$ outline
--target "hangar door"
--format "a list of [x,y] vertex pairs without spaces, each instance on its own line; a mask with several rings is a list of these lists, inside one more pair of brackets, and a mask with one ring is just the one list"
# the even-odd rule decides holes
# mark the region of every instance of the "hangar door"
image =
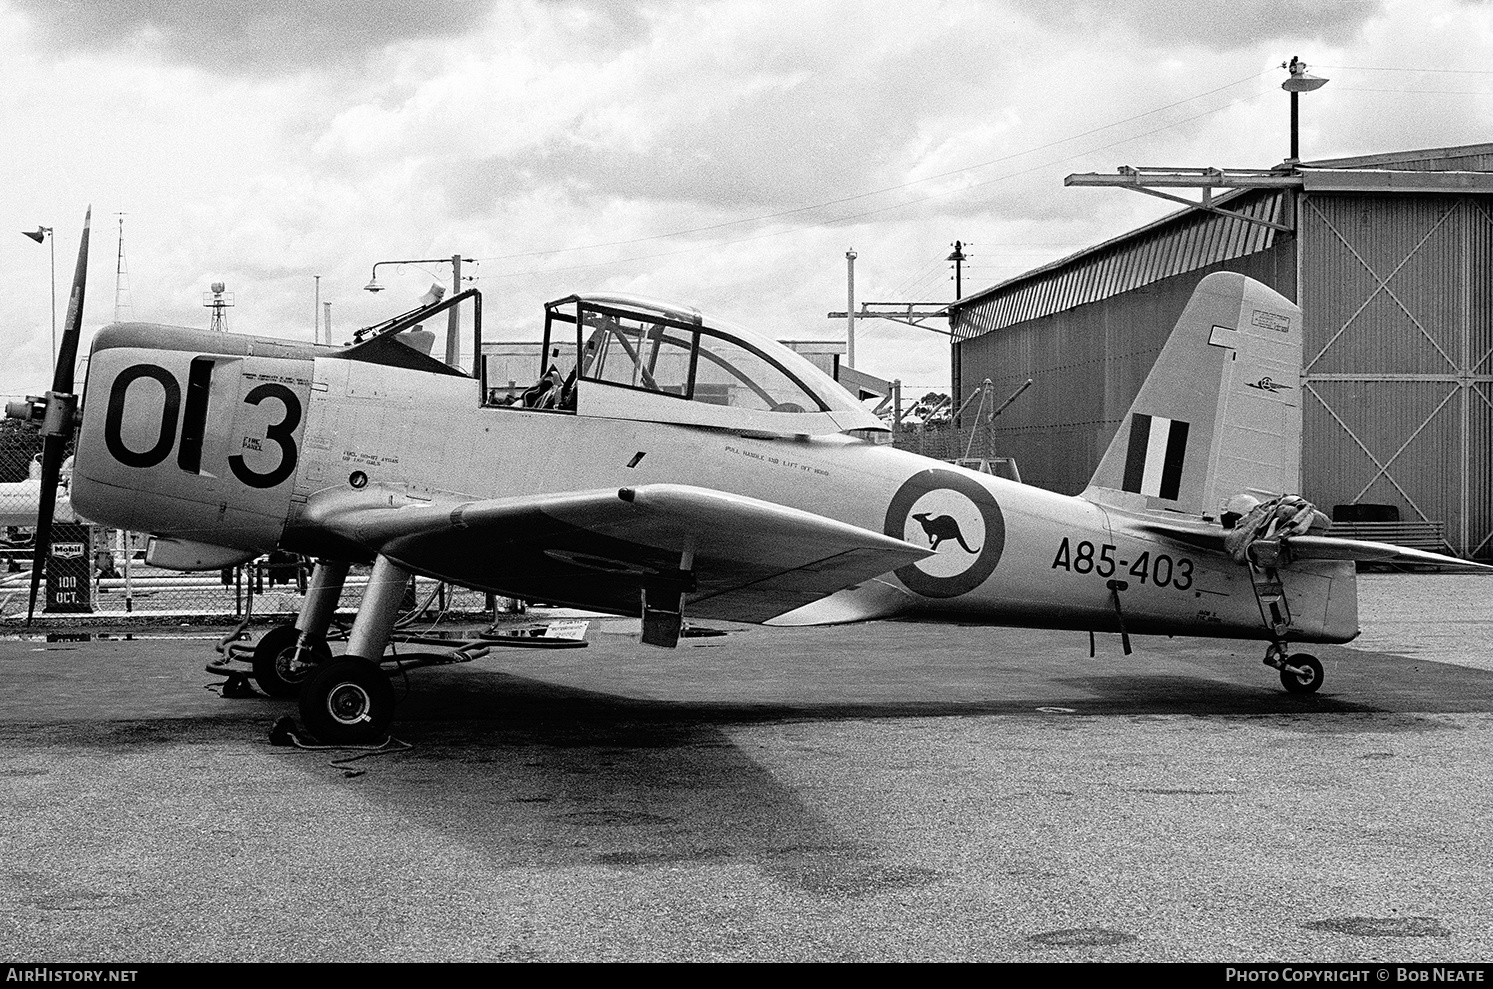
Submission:
[[1322,194],[1302,196],[1299,225],[1301,303],[1305,322],[1303,492],[1324,508],[1342,504],[1396,505],[1402,520],[1442,524],[1446,549],[1463,556],[1493,557],[1493,312],[1492,268],[1493,204],[1487,196]]

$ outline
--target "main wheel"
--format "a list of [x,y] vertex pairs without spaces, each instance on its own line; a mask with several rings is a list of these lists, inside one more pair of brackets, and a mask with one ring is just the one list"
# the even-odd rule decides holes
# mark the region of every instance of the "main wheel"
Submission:
[[1316,692],[1321,685],[1324,675],[1323,666],[1313,655],[1302,653],[1298,653],[1287,657],[1287,668],[1280,669],[1280,680],[1288,692],[1304,694]]
[[318,739],[328,744],[365,743],[382,738],[391,720],[396,701],[393,685],[377,664],[358,657],[344,657],[318,665],[305,684],[300,697],[300,711],[303,724]]
[[329,660],[332,654],[327,644],[319,639],[312,640],[310,662],[297,661],[296,648],[300,632],[291,624],[278,626],[267,632],[255,646],[252,657],[253,675],[261,690],[273,697],[289,697],[296,696],[317,665]]

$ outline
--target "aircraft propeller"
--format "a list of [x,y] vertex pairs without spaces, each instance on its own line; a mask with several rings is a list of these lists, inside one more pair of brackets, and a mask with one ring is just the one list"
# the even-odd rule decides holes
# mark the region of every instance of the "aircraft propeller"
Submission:
[[24,403],[8,403],[6,415],[38,422],[43,443],[38,514],[35,537],[28,612],[28,626],[32,621],[41,580],[50,547],[58,484],[67,446],[76,428],[77,397],[74,393],[74,369],[80,340],[91,222],[91,205],[86,214],[62,337],[59,347],[51,390],[41,399],[30,398]]

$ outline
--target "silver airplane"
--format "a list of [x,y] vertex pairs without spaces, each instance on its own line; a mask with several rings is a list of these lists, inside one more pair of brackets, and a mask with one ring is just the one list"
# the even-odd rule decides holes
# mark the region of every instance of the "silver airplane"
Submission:
[[[1130,633],[1259,639],[1287,691],[1315,692],[1324,680],[1321,662],[1290,643],[1345,643],[1358,635],[1355,561],[1383,561],[1493,570],[1445,555],[1327,535],[1328,519],[1299,498],[1301,311],[1277,292],[1238,273],[1214,273],[1202,279],[1084,492],[1065,496],[893,448],[886,426],[825,374],[775,340],[684,307],[619,295],[571,295],[546,305],[543,354],[530,387],[506,388],[432,358],[421,324],[456,304],[470,305],[480,356],[481,296],[472,289],[369,328],[352,345],[322,345],[137,322],[108,325],[93,338],[83,403],[72,393],[88,238],[85,226],[53,390],[7,411],[38,422],[45,438],[41,492],[54,491],[66,440],[78,428],[70,494],[75,511],[95,523],[153,534],[147,561],[175,569],[219,569],[283,548],[317,560],[298,620],[267,633],[254,650],[254,678],[270,695],[297,695],[306,728],[329,743],[377,739],[393,719],[394,692],[380,664],[412,574],[498,594],[642,618],[643,643],[675,646],[685,616],[787,627],[892,619],[1110,632]],[[332,657],[326,635],[351,564],[373,565],[343,656]],[[52,513],[45,497],[38,520],[37,561],[44,559]]]

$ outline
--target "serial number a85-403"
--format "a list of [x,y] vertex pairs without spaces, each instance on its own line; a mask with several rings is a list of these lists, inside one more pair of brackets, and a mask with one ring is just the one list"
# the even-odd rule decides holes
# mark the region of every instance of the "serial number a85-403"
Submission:
[[1117,559],[1117,546],[1109,544],[1096,545],[1086,540],[1072,544],[1066,536],[1061,542],[1051,567],[1081,574],[1091,573],[1104,578],[1112,577],[1118,572],[1124,572],[1143,585],[1149,582],[1157,586],[1186,590],[1192,586],[1194,565],[1190,559],[1146,551],[1134,560]]

